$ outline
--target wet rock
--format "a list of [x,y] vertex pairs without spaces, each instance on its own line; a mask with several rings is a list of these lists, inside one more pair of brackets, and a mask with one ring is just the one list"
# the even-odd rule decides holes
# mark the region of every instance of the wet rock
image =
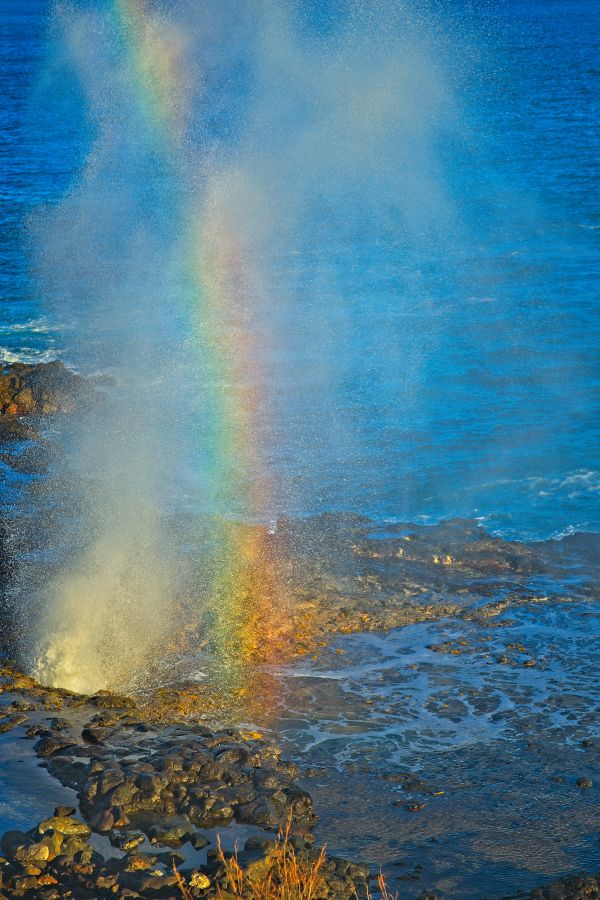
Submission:
[[69,721],[65,719],[59,718],[52,718],[48,720],[51,730],[56,732],[59,731],[63,731],[69,729],[70,725]]
[[189,887],[193,890],[198,890],[203,891],[209,888],[211,884],[210,880],[205,874],[198,872],[194,872],[189,881]]
[[49,772],[63,784],[76,790],[79,786],[85,770],[85,763],[75,760],[71,757],[64,757],[60,755],[54,755],[49,760],[47,766]]
[[55,754],[63,752],[68,749],[72,748],[74,745],[73,741],[62,739],[57,736],[49,736],[43,738],[35,744],[34,749],[37,755],[43,758],[47,758]]
[[48,847],[49,853],[49,859],[51,860],[58,856],[61,850],[65,835],[60,832],[52,830],[53,831],[46,832],[43,837],[39,842],[40,843]]
[[21,713],[14,713],[14,714],[4,717],[0,721],[0,733],[4,733],[9,731],[16,727],[20,726],[28,720],[27,716]]
[[352,862],[347,865],[346,873],[352,878],[366,881],[369,877],[370,871],[367,865],[360,863],[352,863]]
[[[81,835],[69,834],[64,837],[61,849],[61,856],[72,857],[79,855],[77,861],[79,862],[83,861],[88,862],[91,858],[92,853],[91,849],[86,842],[86,836]],[[83,856],[78,854],[84,854]]]
[[106,691],[101,691],[92,697],[88,698],[88,702],[93,706],[104,709],[136,709],[136,703],[132,698]]
[[144,842],[145,838],[144,834],[137,833],[121,834],[114,832],[110,832],[109,837],[111,844],[126,853],[136,849],[140,844]]
[[109,810],[103,810],[91,818],[90,823],[94,831],[101,833],[107,833],[111,831],[115,824],[114,814]]
[[149,797],[158,796],[168,783],[168,779],[161,775],[155,772],[142,772],[135,778],[134,787],[138,787],[141,793],[145,796]]
[[138,791],[134,783],[130,781],[124,781],[109,791],[106,796],[111,805],[119,806],[127,809],[128,807],[136,797]]
[[120,829],[128,827],[130,824],[130,820],[121,809],[120,807],[113,807],[111,811],[114,818],[114,827]]
[[392,805],[406,809],[409,813],[417,813],[423,810],[427,805],[426,803],[414,801],[410,802],[402,801],[397,801]]
[[34,399],[32,391],[30,387],[24,387],[16,392],[13,396],[12,401],[17,407],[18,414],[25,415],[32,413],[36,407],[36,402]]
[[247,839],[244,845],[244,852],[253,853],[257,851],[265,852],[274,849],[277,845],[278,842],[276,838],[269,838],[258,835],[253,835]]
[[37,439],[38,433],[32,425],[23,423],[15,413],[9,415],[6,411],[0,415],[0,443],[5,444],[14,441],[29,441]]
[[16,893],[21,895],[35,890],[39,887],[40,883],[39,879],[34,876],[24,876],[22,877],[16,877],[11,880],[11,886]]
[[[71,816],[55,816],[43,822],[28,835],[21,832],[5,834],[1,843],[8,851],[0,896],[15,897],[28,893],[43,900],[57,900],[62,897],[102,898],[167,897],[173,900],[182,895],[217,897],[219,884],[226,888],[221,861],[216,851],[209,851],[209,870],[189,873],[180,869],[184,857],[175,851],[153,855],[136,852],[135,847],[144,839],[142,834],[111,835],[111,841],[121,849],[130,851],[125,856],[105,859],[90,847],[89,835],[65,833],[46,829],[49,823],[58,818],[60,826],[71,832],[74,820]],[[314,897],[344,900],[355,895],[355,886],[360,883],[364,886],[368,871],[365,867],[327,856],[321,866],[320,885]],[[279,853],[277,841],[269,840],[265,842],[249,839],[243,854],[239,858],[247,885],[255,878],[265,878],[274,864],[270,855]],[[310,841],[299,835],[291,835],[287,847],[298,854],[298,865],[314,865],[320,854],[310,848]],[[184,838],[185,824],[172,822],[161,833],[160,837]],[[207,844],[199,834],[189,835],[198,848]],[[30,835],[45,834],[41,840],[34,841]],[[170,873],[175,864],[183,874]],[[56,885],[56,893],[49,893]]]
[[31,726],[27,729],[25,733],[27,737],[31,738],[36,737],[48,737],[52,734],[51,730],[42,724],[36,724]]
[[82,731],[82,736],[83,740],[93,744],[102,744],[107,738],[110,732],[108,728],[98,727],[85,727]]
[[598,900],[600,896],[600,875],[592,876],[583,873],[564,878],[544,887],[536,888],[528,894],[529,900]]
[[190,842],[192,846],[195,850],[201,850],[208,846],[209,842],[207,838],[203,835],[199,833],[193,833],[190,838]]
[[322,777],[326,777],[328,773],[328,770],[322,767],[321,768],[315,767],[310,767],[305,769],[302,773],[303,778],[312,779]]
[[41,822],[38,827],[38,831],[41,835],[50,830],[58,831],[64,835],[73,835],[89,837],[91,833],[91,829],[85,823],[78,820],[71,816],[54,816]]
[[98,788],[98,794],[103,795],[108,794],[112,789],[125,782],[125,774],[119,766],[114,768],[108,768],[100,769],[100,773],[97,780]]
[[221,764],[226,765],[234,763],[245,763],[248,759],[250,754],[247,748],[241,747],[233,747],[222,750],[218,750],[214,758]]
[[[234,818],[273,828],[284,826],[290,817],[305,828],[316,820],[309,795],[296,785],[297,767],[280,759],[280,751],[256,737],[244,738],[231,728],[215,732],[186,722],[154,730],[152,736],[137,731],[142,716],[131,714],[132,706],[120,695],[98,694],[89,707],[98,711],[89,718],[79,739],[59,736],[58,729],[76,733],[68,716],[51,718],[47,723],[56,727],[31,736],[40,737],[34,748],[52,775],[78,791],[81,811],[96,832],[109,834],[112,844],[131,856],[145,856],[135,853],[145,834],[155,842],[174,848],[189,840],[197,850],[206,847],[209,841],[193,827],[213,827]],[[54,816],[42,823],[32,836],[18,836],[22,845],[43,844],[52,863],[52,874],[57,867],[93,895],[96,877],[114,875],[115,860],[105,865],[88,843],[90,827],[74,818],[72,808],[57,809]],[[75,695],[42,688],[23,675],[23,682],[41,705],[79,708],[87,702]],[[119,885],[144,897],[139,881],[120,882],[127,863],[121,863]],[[172,852],[158,856],[168,866],[176,854]],[[32,857],[28,864],[43,870],[43,860]],[[108,743],[97,729],[104,729],[111,735]],[[303,849],[310,845],[299,837],[297,847]],[[134,870],[126,872],[128,880],[138,877]],[[101,742],[89,743],[90,735]],[[21,869],[16,875],[32,874]]]
[[16,700],[10,703],[8,708],[17,712],[30,712],[35,710],[36,708],[35,704],[25,700]]
[[5,416],[27,416],[35,413],[48,414],[71,412],[79,403],[92,401],[98,397],[92,382],[70,371],[59,361],[33,365],[17,363],[4,366],[0,379],[0,413]]
[[264,828],[277,830],[285,824],[286,816],[285,808],[281,805],[276,804],[267,798],[260,798],[249,803],[241,805],[237,811],[237,818],[241,822],[260,826]]
[[12,855],[15,860],[22,864],[31,864],[42,867],[46,864],[50,857],[50,848],[44,843],[33,843],[23,846],[15,848]]
[[23,832],[16,830],[8,830],[2,837],[0,843],[0,847],[4,856],[8,857],[12,857],[14,853],[18,848],[28,846],[34,842],[31,836]]
[[158,852],[156,855],[159,862],[170,870],[172,870],[174,866],[179,867],[185,863],[186,856],[177,849],[173,848],[167,851]]
[[590,778],[582,776],[577,779],[576,784],[578,788],[584,789],[588,789],[592,787],[592,782]]
[[76,811],[75,807],[60,805],[55,808],[54,813],[54,817],[71,817],[75,815]]
[[118,876],[114,873],[109,875],[104,875],[98,876],[95,880],[95,886],[100,891],[112,891],[112,889],[118,886]]
[[144,896],[154,897],[157,896],[162,896],[169,892],[168,895],[172,896],[178,885],[178,878],[174,875],[150,875],[142,880],[140,887],[140,893]]
[[158,766],[159,770],[170,773],[183,770],[184,764],[183,757],[172,754],[168,754],[159,759]]
[[179,824],[169,826],[155,825],[150,828],[148,833],[151,843],[178,847],[182,845],[192,837],[192,833],[188,826]]
[[294,763],[287,760],[277,760],[277,770],[287,778],[292,781],[298,779],[300,776],[300,768]]
[[157,857],[146,854],[138,853],[133,853],[128,855],[125,871],[131,872],[146,871],[153,868],[157,862]]

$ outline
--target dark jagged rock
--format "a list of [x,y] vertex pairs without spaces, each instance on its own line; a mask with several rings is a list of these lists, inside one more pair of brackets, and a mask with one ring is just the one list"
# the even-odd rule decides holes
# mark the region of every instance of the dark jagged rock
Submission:
[[88,702],[92,705],[102,709],[113,710],[130,710],[136,708],[136,704],[133,698],[128,697],[108,691],[99,691],[98,693],[88,698]]
[[[148,716],[149,732],[141,732],[131,725],[148,715],[142,711],[131,717],[132,704],[121,697],[99,702],[118,705],[98,713],[98,704],[68,692],[43,688],[27,676],[7,667],[1,670],[2,687],[16,697],[5,709],[43,715],[47,704],[60,701],[63,711],[59,723],[70,736],[62,738],[56,731],[44,734],[35,746],[52,776],[78,791],[83,821],[75,817],[73,807],[57,807],[53,815],[28,832],[10,831],[3,836],[0,847],[5,858],[0,895],[8,898],[28,896],[49,900],[66,896],[91,898],[160,896],[178,898],[182,895],[172,868],[174,862],[191,897],[215,898],[227,885],[223,859],[214,847],[208,848],[207,863],[200,871],[189,871],[175,849],[188,843],[197,850],[208,847],[210,841],[197,829],[227,824],[232,820],[261,827],[264,834],[249,837],[237,859],[245,877],[260,877],[279,845],[272,833],[290,820],[299,831],[288,836],[288,845],[308,867],[320,858],[308,829],[315,821],[311,798],[296,785],[297,766],[282,760],[276,748],[256,736],[248,738],[231,729],[212,730],[186,719],[159,726]],[[369,873],[365,865],[326,856],[322,866],[323,898],[347,900],[357,887],[359,897]],[[530,892],[530,900],[600,900],[600,877],[586,874],[566,878]],[[410,771],[387,774],[386,779],[411,793],[436,794],[435,788]],[[106,860],[90,846],[91,830],[108,835],[110,843],[126,855]],[[80,734],[90,728],[98,728],[98,744],[86,744]],[[420,801],[400,800],[409,813],[423,807]],[[143,852],[146,837],[159,849],[154,855]],[[98,723],[111,721],[107,729]]]
[[36,429],[30,423],[25,423],[20,419],[16,413],[12,414],[4,412],[0,414],[0,444],[5,445],[13,442],[30,441],[36,440],[38,436]]
[[598,900],[600,896],[600,872],[596,876],[581,873],[561,879],[546,886],[535,889],[528,894],[529,900]]
[[11,715],[0,718],[0,733],[5,733],[22,724],[27,721],[27,716],[16,714]]
[[[138,730],[145,713],[131,714],[136,703],[120,695],[102,694],[87,699],[68,692],[42,688],[32,679],[13,669],[4,668],[5,687],[21,695],[23,704],[35,700],[42,711],[50,703],[62,706],[62,717],[33,723],[26,735],[39,738],[33,749],[53,776],[78,792],[81,811],[95,830],[106,834],[115,830],[142,831],[156,842],[177,843],[195,836],[197,829],[225,825],[233,820],[270,829],[282,828],[290,820],[296,828],[307,830],[317,821],[309,794],[298,786],[299,771],[296,765],[281,759],[279,751],[257,735],[244,736],[233,729],[212,730],[185,719],[148,731]],[[81,725],[81,714],[87,705],[89,720]],[[60,726],[60,732],[46,728],[47,724]],[[101,714],[93,711],[102,706]]]
[[73,747],[73,742],[66,739],[61,739],[60,737],[51,735],[53,736],[43,737],[36,744],[34,748],[36,753],[42,758],[46,758],[62,752],[67,748]]
[[82,732],[82,737],[84,741],[94,744],[102,744],[109,735],[109,729],[102,727],[85,727]]
[[[228,856],[214,849],[209,852],[206,865],[198,870],[185,865],[185,857],[175,851],[150,855],[136,851],[143,838],[141,834],[125,836],[111,835],[111,842],[126,854],[106,859],[89,845],[90,828],[72,816],[56,815],[27,832],[11,831],[2,836],[1,846],[4,856],[0,896],[8,898],[28,896],[49,900],[62,897],[103,898],[164,897],[173,900],[182,896],[212,898],[229,896],[227,872]],[[255,884],[268,879],[270,871],[277,873],[282,857],[292,859],[300,871],[319,871],[314,877],[319,889],[315,896],[339,900],[359,895],[369,876],[367,868],[344,860],[325,856],[300,835],[289,835],[278,840],[249,839],[236,859],[243,879]],[[185,830],[172,827],[172,841],[188,839]],[[195,847],[207,846],[206,840],[196,840]],[[167,832],[160,834],[165,840]]]
[[0,415],[8,417],[41,414],[70,413],[81,403],[93,401],[97,394],[93,382],[71,371],[60,361],[35,364],[14,363],[4,366],[0,375]]

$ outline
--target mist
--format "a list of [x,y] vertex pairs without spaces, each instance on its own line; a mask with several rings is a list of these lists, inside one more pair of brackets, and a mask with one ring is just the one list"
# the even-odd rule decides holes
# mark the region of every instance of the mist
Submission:
[[[180,2],[171,4],[122,2],[57,4],[48,34],[48,51],[36,103],[49,103],[54,92],[73,91],[81,98],[81,164],[59,205],[40,210],[32,224],[32,244],[40,293],[64,337],[64,359],[84,374],[109,376],[100,386],[102,400],[71,423],[66,461],[56,465],[68,511],[56,536],[64,557],[38,592],[39,616],[27,653],[39,681],[84,692],[140,684],[149,665],[178,634],[191,607],[223,603],[223,585],[239,579],[239,540],[216,541],[221,587],[211,584],[213,565],[194,565],[195,584],[171,522],[183,511],[245,523],[274,523],[279,515],[319,508],[317,483],[323,462],[344,453],[344,474],[360,483],[364,442],[352,403],[343,399],[353,378],[362,392],[376,386],[387,366],[410,371],[404,403],[418,405],[416,373],[431,350],[426,339],[399,332],[375,309],[365,318],[349,294],[354,268],[385,266],[390,247],[405,260],[451,257],[465,228],[449,188],[443,148],[461,138],[463,126],[453,84],[445,65],[451,37],[422,14],[394,2],[338,4],[320,19],[311,5],[282,2]],[[407,295],[423,300],[425,279],[419,263],[406,276]],[[285,598],[278,600],[270,586],[273,617],[285,615]],[[248,565],[265,566],[264,554],[253,549]],[[384,258],[367,258],[379,246]]]

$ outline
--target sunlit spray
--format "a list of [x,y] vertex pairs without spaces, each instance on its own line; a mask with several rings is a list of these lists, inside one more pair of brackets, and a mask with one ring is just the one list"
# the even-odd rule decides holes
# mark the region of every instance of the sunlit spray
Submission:
[[[213,522],[212,559],[202,567],[191,601],[203,607],[204,642],[215,655],[223,683],[234,691],[242,685],[247,664],[281,659],[288,620],[287,570],[272,522],[290,508],[296,479],[275,463],[274,444],[283,442],[292,461],[310,432],[287,420],[287,398],[296,386],[287,361],[294,356],[298,316],[294,287],[295,259],[314,229],[317,242],[329,233],[347,236],[370,221],[395,221],[407,246],[457,232],[458,223],[446,190],[436,148],[442,133],[455,125],[455,103],[425,26],[394,3],[346,4],[333,31],[322,35],[297,3],[252,0],[198,3],[187,0],[169,6],[144,0],[100,0],[89,5],[59,3],[52,32],[58,52],[83,92],[88,144],[84,164],[59,207],[40,214],[34,228],[41,284],[69,342],[66,355],[82,370],[108,372],[114,379],[96,409],[82,413],[70,460],[83,498],[67,559],[45,586],[32,655],[34,673],[44,682],[81,690],[134,684],[182,625],[180,597],[184,564],[165,521],[184,502]],[[317,349],[330,345],[332,308],[341,323],[352,314],[330,282],[326,308],[319,305],[329,269],[321,260],[310,274],[315,296],[301,318],[308,339]],[[341,374],[327,354],[315,354],[314,375],[320,391],[337,387]],[[327,432],[349,447],[354,437],[346,415],[329,414]]]

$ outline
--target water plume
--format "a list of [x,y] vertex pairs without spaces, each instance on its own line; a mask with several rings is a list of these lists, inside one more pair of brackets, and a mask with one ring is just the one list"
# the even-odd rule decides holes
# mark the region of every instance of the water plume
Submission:
[[[220,662],[220,675],[233,690],[250,661],[273,661],[283,651],[287,604],[286,569],[276,538],[276,517],[299,508],[312,448],[357,447],[351,413],[337,398],[349,375],[348,364],[332,348],[356,323],[339,287],[340,265],[352,265],[353,248],[394,226],[406,253],[424,243],[439,248],[460,227],[444,182],[438,144],[456,124],[456,110],[434,37],[420,17],[393,3],[343,4],[328,28],[312,19],[311,5],[253,0],[198,3],[182,0],[169,7],[149,0],[101,0],[84,4],[58,3],[50,33],[58,70],[82,90],[82,167],[59,206],[39,214],[34,229],[40,283],[66,338],[68,359],[82,371],[108,373],[114,378],[98,408],[82,413],[73,430],[67,477],[79,486],[79,513],[66,528],[65,559],[44,587],[33,653],[34,671],[42,681],[82,690],[133,684],[195,606],[203,608],[207,643]],[[185,507],[213,522],[210,545],[194,550],[210,557],[192,588],[185,577],[186,560],[166,521]],[[368,322],[375,343],[387,325]],[[328,396],[328,403],[311,403],[314,391]],[[411,365],[419,365],[419,351],[412,349]]]

